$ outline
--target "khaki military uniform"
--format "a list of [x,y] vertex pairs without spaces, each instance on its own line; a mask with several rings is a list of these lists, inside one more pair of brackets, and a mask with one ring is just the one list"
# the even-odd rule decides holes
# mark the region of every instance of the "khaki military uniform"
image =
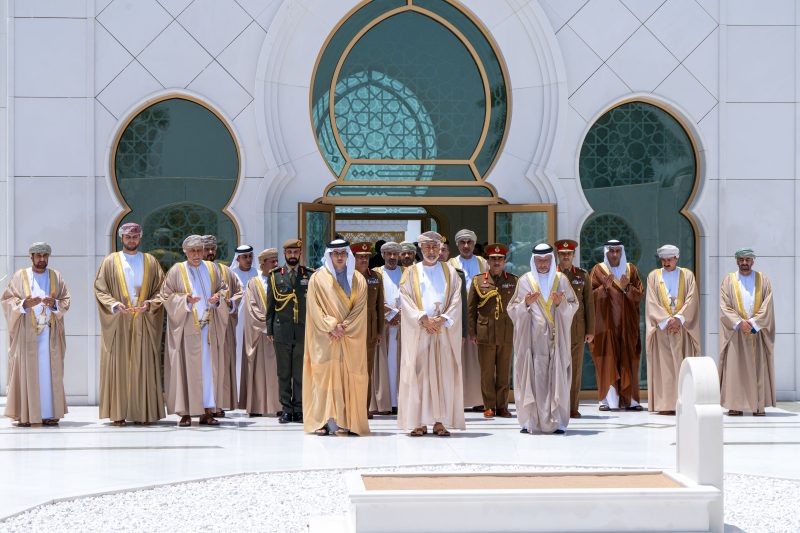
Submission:
[[267,310],[266,327],[268,336],[273,336],[276,354],[280,401],[284,413],[295,415],[302,415],[302,385],[306,307],[306,296],[309,280],[315,270],[298,264],[294,271],[286,265],[274,268],[270,273],[267,291]]
[[595,327],[595,311],[592,296],[591,284],[588,272],[574,265],[571,269],[562,273],[567,277],[579,303],[579,307],[572,320],[571,337],[572,378],[570,396],[570,411],[577,411],[579,406],[579,394],[581,387],[582,370],[584,355],[584,340],[586,335],[593,335]]
[[470,338],[476,338],[478,345],[478,352],[481,371],[481,389],[485,409],[507,409],[511,370],[514,326],[505,307],[511,300],[516,289],[518,277],[505,271],[495,277],[486,272],[474,277],[469,287],[468,306],[468,331]]
[[367,406],[369,409],[369,403],[372,397],[373,381],[373,374],[375,362],[378,339],[383,335],[384,323],[384,299],[383,280],[381,274],[374,270],[368,269],[365,277],[367,282],[367,318],[368,322],[367,335],[367,356],[369,383],[368,387]]

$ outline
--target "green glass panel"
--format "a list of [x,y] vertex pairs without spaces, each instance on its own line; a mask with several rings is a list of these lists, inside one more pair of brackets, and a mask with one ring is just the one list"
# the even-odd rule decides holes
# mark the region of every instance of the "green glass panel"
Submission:
[[530,261],[533,247],[541,243],[547,242],[548,234],[548,215],[544,212],[495,212],[495,236],[496,242],[507,244],[509,248],[505,270],[516,275],[521,276],[530,271]]
[[412,197],[440,197],[444,198],[459,197],[471,198],[478,197],[492,197],[492,193],[488,188],[480,186],[445,186],[427,187],[423,185],[407,186],[385,186],[381,185],[361,186],[349,185],[345,186],[334,186],[328,191],[328,196],[351,197],[360,197],[364,196],[373,197],[399,198]]
[[[603,260],[603,243],[612,238],[621,240],[625,245],[627,260],[636,265],[645,284],[648,272],[660,266],[655,251],[660,246],[669,242],[681,248],[680,265],[695,270],[695,234],[690,222],[680,211],[688,201],[694,187],[697,161],[690,138],[678,121],[664,110],[643,102],[631,102],[614,108],[600,118],[591,128],[582,147],[579,162],[581,185],[594,212],[585,222],[580,233],[581,266],[587,270]],[[583,388],[596,388],[595,370],[587,349],[583,369]],[[640,372],[640,386],[646,387],[646,359],[644,351],[645,318],[643,298],[641,306],[640,329],[643,349]]]
[[426,165],[404,164],[354,164],[349,168],[347,173],[344,177],[345,181],[458,181],[476,181],[475,177],[468,165]]
[[200,104],[175,97],[158,103],[145,109],[134,118],[122,133],[115,155],[115,171],[120,192],[131,210],[120,223],[137,222],[143,225],[142,249],[157,256],[165,269],[184,259],[181,243],[188,234],[212,234],[218,237],[218,256],[222,259],[230,258],[237,244],[237,234],[233,222],[222,210],[234,193],[239,173],[238,155],[234,141],[228,130],[218,117]]
[[332,222],[330,212],[310,211],[305,212],[305,240],[304,244],[305,256],[305,264],[315,269],[321,267],[327,243],[330,241]]

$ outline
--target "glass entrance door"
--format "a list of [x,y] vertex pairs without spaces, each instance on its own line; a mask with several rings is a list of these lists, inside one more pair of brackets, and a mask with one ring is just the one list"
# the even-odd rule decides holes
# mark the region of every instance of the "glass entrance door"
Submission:
[[327,243],[333,239],[335,234],[335,206],[331,205],[314,203],[298,203],[298,216],[299,236],[303,243],[304,255],[303,259],[305,265],[315,269],[321,266]]
[[555,239],[556,225],[556,204],[517,204],[515,205],[494,205],[488,206],[488,227],[489,243],[496,242],[505,244],[509,246],[509,254],[507,260],[506,270],[518,276],[525,275],[530,269],[530,262],[533,246],[546,242],[552,245]]

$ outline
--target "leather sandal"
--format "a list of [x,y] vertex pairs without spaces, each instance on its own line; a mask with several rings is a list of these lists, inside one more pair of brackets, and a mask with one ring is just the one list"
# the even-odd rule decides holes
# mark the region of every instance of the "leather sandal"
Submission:
[[740,411],[734,410],[729,410],[727,413],[728,416],[742,416],[744,412]]
[[757,412],[753,412],[752,416],[762,416],[760,417],[766,416],[766,413],[763,411],[755,411]]
[[46,426],[56,426],[60,425],[58,419],[45,419],[47,420],[43,420],[43,425]]
[[416,428],[410,432],[409,433],[408,435],[412,437],[420,437],[426,434],[427,432],[427,426],[422,426]]
[[115,427],[125,427],[127,424],[128,423],[124,420],[118,420],[116,421],[112,421],[111,425]]
[[439,423],[436,423],[433,428],[432,433],[440,437],[448,437],[451,435],[449,431],[445,428],[443,424]]
[[191,425],[191,417],[187,415],[181,417],[178,423],[178,427],[190,427]]
[[634,406],[629,406],[624,409],[627,411],[642,411],[643,409],[641,405],[636,405]]
[[607,412],[610,411],[610,407],[608,405],[602,404],[598,407],[599,411]]
[[17,422],[13,425],[16,427],[25,428],[29,428],[31,427],[31,423]]
[[221,423],[217,420],[211,415],[205,415],[200,418],[199,423],[200,425],[217,426]]
[[318,429],[314,431],[314,434],[318,436],[329,436],[331,433],[329,428],[327,424],[325,424],[325,425]]

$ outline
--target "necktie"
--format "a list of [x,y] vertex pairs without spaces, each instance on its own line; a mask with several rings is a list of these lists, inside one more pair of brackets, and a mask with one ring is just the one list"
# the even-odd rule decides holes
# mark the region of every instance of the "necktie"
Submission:
[[289,278],[290,284],[293,288],[294,287],[296,279],[296,272],[294,269],[290,269],[289,272]]

